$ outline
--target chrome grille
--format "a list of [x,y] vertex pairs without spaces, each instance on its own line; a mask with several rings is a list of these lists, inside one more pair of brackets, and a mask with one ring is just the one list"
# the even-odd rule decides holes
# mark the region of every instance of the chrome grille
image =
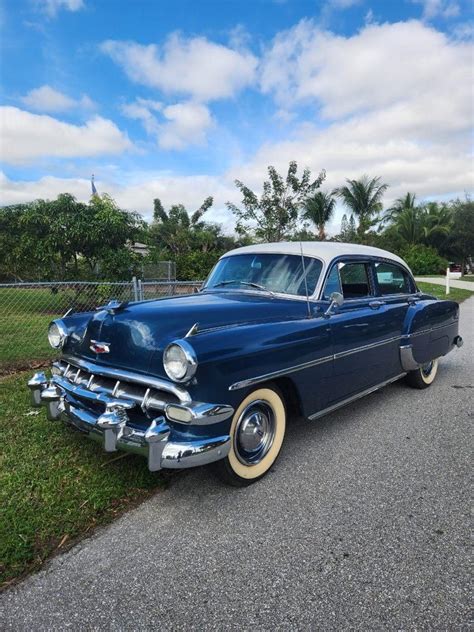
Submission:
[[[68,358],[53,363],[52,371],[62,387],[77,399],[83,401],[85,405],[92,406],[103,404],[111,398],[125,402],[133,402],[134,408],[137,412],[141,409],[142,413],[152,410],[155,417],[157,411],[164,413],[167,403],[181,403],[190,400],[187,392],[163,381],[150,377],[148,386],[146,376],[137,375],[124,371],[120,372],[87,362]],[[79,362],[83,366],[78,366]],[[167,390],[159,386],[164,386]]]

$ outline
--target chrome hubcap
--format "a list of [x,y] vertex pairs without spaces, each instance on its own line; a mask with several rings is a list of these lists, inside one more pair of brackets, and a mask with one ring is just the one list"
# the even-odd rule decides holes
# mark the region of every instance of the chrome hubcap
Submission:
[[432,371],[434,362],[432,361],[426,364],[421,367],[422,372],[425,377],[428,377]]
[[253,465],[259,463],[269,451],[273,443],[275,432],[275,416],[273,410],[268,403],[261,400],[250,403],[244,410],[240,416],[235,429],[234,438],[234,450],[236,455],[240,462],[246,465]]

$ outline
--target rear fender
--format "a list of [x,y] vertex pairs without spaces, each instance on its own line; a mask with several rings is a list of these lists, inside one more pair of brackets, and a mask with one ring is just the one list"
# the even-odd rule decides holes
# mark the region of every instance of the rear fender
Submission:
[[413,370],[419,366],[449,353],[454,347],[459,328],[459,306],[455,301],[430,299],[423,299],[408,307],[404,325],[401,356],[403,370]]

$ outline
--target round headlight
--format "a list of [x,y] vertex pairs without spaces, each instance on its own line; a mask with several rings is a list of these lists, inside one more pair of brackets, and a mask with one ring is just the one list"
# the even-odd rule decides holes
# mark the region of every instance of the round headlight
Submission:
[[172,343],[165,349],[163,360],[164,368],[169,378],[178,382],[184,382],[190,380],[195,374],[197,367],[197,360],[194,350],[189,343],[184,340],[180,340]]
[[63,347],[67,338],[67,329],[62,320],[55,320],[49,325],[48,334],[48,339],[51,346],[56,349],[59,349]]

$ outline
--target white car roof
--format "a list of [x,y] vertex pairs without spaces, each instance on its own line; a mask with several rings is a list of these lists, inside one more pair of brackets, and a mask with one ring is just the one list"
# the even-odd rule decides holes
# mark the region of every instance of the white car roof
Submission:
[[409,269],[406,263],[398,256],[388,251],[374,247],[357,244],[338,242],[318,242],[320,241],[304,242],[295,241],[293,242],[279,242],[259,244],[241,247],[230,251],[224,254],[222,258],[239,254],[256,253],[283,254],[288,254],[301,255],[301,247],[305,256],[315,257],[322,260],[326,268],[334,258],[346,255],[364,255],[374,257],[381,257],[402,264],[405,268]]

